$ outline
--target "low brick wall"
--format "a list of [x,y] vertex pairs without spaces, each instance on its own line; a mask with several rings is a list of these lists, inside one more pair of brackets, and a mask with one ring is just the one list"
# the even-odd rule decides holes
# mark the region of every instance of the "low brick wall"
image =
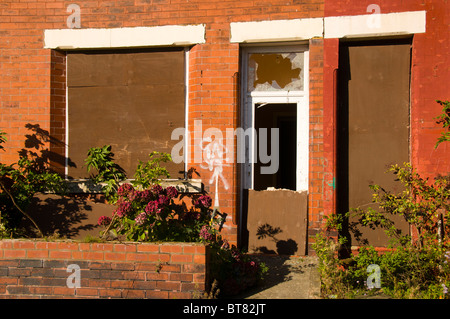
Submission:
[[187,243],[89,243],[58,241],[18,240],[0,240],[0,298],[147,298],[170,299],[191,299],[204,291],[206,280],[206,248],[203,244]]

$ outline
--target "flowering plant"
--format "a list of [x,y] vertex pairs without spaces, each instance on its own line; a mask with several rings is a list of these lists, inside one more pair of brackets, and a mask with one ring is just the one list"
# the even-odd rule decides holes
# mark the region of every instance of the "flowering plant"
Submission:
[[180,197],[176,188],[171,186],[164,188],[157,184],[151,185],[148,189],[140,190],[127,183],[120,185],[117,192],[118,198],[112,218],[101,216],[98,223],[107,227],[102,236],[106,236],[112,233],[116,236],[135,241],[173,241],[196,242],[214,239],[218,227],[223,221],[222,214],[214,214],[211,208],[211,198],[207,195],[202,195],[196,198],[191,198],[191,208],[188,209],[186,203],[181,201],[175,201]]
[[256,285],[261,280],[268,269],[264,263],[256,261],[249,255],[242,251],[238,250],[235,246],[231,246],[226,239],[222,239],[219,235],[215,241],[211,243],[210,256],[211,260],[210,273],[212,278],[216,281],[220,295],[225,297],[230,296],[234,296]]

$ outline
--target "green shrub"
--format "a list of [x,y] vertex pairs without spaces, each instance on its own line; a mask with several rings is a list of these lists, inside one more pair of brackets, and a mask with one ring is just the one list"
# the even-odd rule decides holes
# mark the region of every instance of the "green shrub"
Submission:
[[[0,163],[0,237],[10,237],[30,235],[34,236],[36,234],[26,234],[25,230],[19,227],[23,218],[27,218],[32,223],[36,229],[38,236],[44,236],[38,225],[26,211],[36,193],[45,192],[64,193],[66,189],[66,185],[64,180],[59,174],[52,172],[47,161],[36,153],[23,149],[19,154],[19,162],[8,165]],[[2,143],[6,142],[6,134],[0,131],[0,150],[3,149]]]
[[[380,267],[381,275],[381,291],[386,295],[396,298],[448,298],[447,288],[450,283],[450,242],[446,236],[450,231],[450,178],[439,176],[432,181],[423,178],[413,170],[410,164],[406,164],[402,167],[395,165],[389,169],[404,186],[404,192],[392,193],[377,185],[372,185],[374,203],[379,204],[380,210],[368,209],[355,209],[344,215],[332,214],[327,221],[327,229],[342,232],[347,218],[352,215],[355,222],[347,224],[357,239],[361,239],[355,226],[360,225],[384,229],[391,240],[390,250],[381,253],[368,243],[363,241],[364,245],[349,259],[339,259],[337,251],[341,245],[348,245],[347,237],[339,237],[338,244],[323,234],[318,235],[314,248],[319,258],[322,283],[322,292],[325,297],[349,298],[373,292],[368,290],[366,285],[368,276],[367,267],[373,263]],[[400,216],[416,230],[417,235],[414,239],[410,234],[403,234],[392,221],[392,216]]]
[[126,177],[125,171],[120,166],[114,162],[114,154],[112,153],[110,144],[100,147],[94,147],[89,149],[85,162],[91,180],[96,183],[103,184],[102,189],[107,199],[112,203],[113,203],[117,200],[116,195],[120,182],[124,180]]

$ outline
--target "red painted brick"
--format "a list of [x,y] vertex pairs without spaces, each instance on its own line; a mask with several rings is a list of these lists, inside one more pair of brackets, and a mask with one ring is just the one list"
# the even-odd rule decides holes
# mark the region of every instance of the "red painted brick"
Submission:
[[121,298],[122,296],[122,289],[98,289],[98,293],[99,297],[116,298]]
[[171,262],[178,263],[189,263],[193,261],[193,256],[191,255],[177,254],[173,254],[171,257]]
[[76,288],[76,295],[79,296],[97,296],[98,294],[98,289],[90,288]]
[[24,258],[26,255],[26,250],[20,249],[4,249],[3,252],[3,257],[6,258]]
[[27,250],[27,257],[30,258],[45,258],[49,257],[49,251],[47,250]]
[[127,254],[125,253],[109,252],[105,252],[104,255],[104,260],[113,261],[123,261],[127,260]]
[[56,295],[74,296],[75,296],[76,292],[75,288],[61,287],[54,287],[53,290],[53,294]]
[[91,250],[98,251],[104,251],[102,252],[112,251],[113,249],[113,245],[111,244],[98,243],[94,243],[92,244],[91,245]]
[[163,263],[165,262],[169,262],[170,260],[170,254],[150,254],[148,255],[147,256],[147,260],[150,261]]
[[123,295],[125,298],[140,299],[145,298],[146,296],[146,292],[143,290],[130,289],[130,290],[125,291],[124,290]]
[[164,272],[147,272],[146,275],[146,280],[149,281],[165,281],[169,279],[169,274]]
[[160,252],[163,253],[169,252],[172,253],[181,253],[183,250],[182,246],[178,245],[172,245],[168,244],[170,245],[161,245],[160,248]]
[[58,242],[57,249],[60,250],[79,250],[79,246],[78,243],[62,242]]
[[141,245],[131,244],[115,244],[114,247],[114,251],[121,252],[136,252],[137,248]]
[[147,291],[146,293],[146,297],[150,299],[168,299],[169,295],[169,292],[167,291]]
[[103,252],[83,252],[83,259],[90,260],[104,260],[104,256]]
[[187,274],[175,273],[171,273],[169,276],[169,280],[172,281],[188,282],[192,282],[193,280],[193,274]]
[[193,297],[191,293],[187,292],[170,291],[168,297],[168,298],[172,300],[173,299],[191,299]]
[[137,251],[140,252],[159,252],[159,245],[151,244],[147,244],[147,243],[145,244],[140,244],[136,245]]
[[49,254],[49,258],[62,259],[71,259],[72,257],[72,255],[70,251],[50,251]]
[[126,261],[145,261],[149,260],[149,255],[142,253],[127,253],[126,256]]
[[159,281],[156,282],[156,287],[157,289],[171,291],[171,290],[180,291],[181,285],[179,282],[160,281]]
[[21,249],[33,249],[35,247],[35,243],[34,242],[26,241],[14,241],[13,244],[13,248]]

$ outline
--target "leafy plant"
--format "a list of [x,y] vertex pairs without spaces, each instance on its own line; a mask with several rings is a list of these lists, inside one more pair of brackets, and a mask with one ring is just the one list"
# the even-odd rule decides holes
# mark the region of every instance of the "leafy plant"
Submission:
[[435,150],[442,142],[449,141],[450,141],[450,101],[443,101],[437,100],[437,102],[441,105],[443,109],[441,115],[435,118],[436,119],[438,124],[442,124],[442,127],[447,130],[443,132],[442,132],[435,145]]
[[3,150],[4,148],[1,144],[5,143],[7,141],[6,134],[4,131],[3,133],[0,129],[0,150]]
[[373,228],[380,227],[384,229],[390,238],[394,240],[397,244],[404,245],[408,244],[412,237],[408,234],[402,234],[392,221],[391,216],[402,216],[406,222],[414,228],[417,232],[417,239],[414,243],[421,248],[428,244],[433,244],[441,239],[443,232],[450,232],[450,222],[449,218],[450,210],[450,184],[447,178],[440,176],[436,177],[434,182],[430,182],[428,178],[423,178],[415,171],[409,163],[405,163],[403,167],[394,165],[389,169],[404,186],[404,191],[395,194],[386,190],[382,187],[378,185],[370,185],[371,189],[374,191],[373,198],[373,202],[378,204],[381,210],[367,209],[356,209],[351,212],[358,217],[358,223],[364,226],[368,226]]
[[[337,246],[332,239],[326,237],[321,233],[316,236],[316,240],[313,246],[319,258],[319,270],[321,278],[321,293],[324,298],[359,298],[365,295],[381,294],[385,297],[396,298],[450,298],[447,287],[450,283],[450,252],[443,247],[436,245],[420,249],[412,245],[402,246],[383,252],[379,252],[372,246],[366,246],[360,247],[357,253],[353,255],[350,261],[337,258]],[[373,264],[378,265],[380,269],[381,288],[369,289],[367,285],[368,275],[368,266]]]
[[118,199],[112,217],[102,217],[98,224],[106,224],[107,228],[102,236],[108,236],[111,230],[116,236],[135,241],[185,241],[192,242],[201,241],[205,231],[212,236],[218,230],[214,227],[224,222],[220,214],[214,214],[211,208],[211,198],[205,194],[195,199],[191,198],[190,210],[184,202],[175,202],[178,192],[175,187],[169,187],[165,189],[156,184],[145,190],[138,189],[126,182],[118,188]]
[[167,153],[153,151],[153,152],[149,154],[149,160],[146,162],[139,161],[136,171],[134,175],[135,180],[131,183],[136,186],[139,186],[143,189],[149,188],[152,185],[156,184],[160,184],[160,178],[170,178],[170,174],[167,169],[160,164],[172,161],[171,155]]
[[164,189],[156,183],[147,189],[135,188],[132,184],[126,183],[120,186],[118,190],[118,200],[112,217],[102,216],[97,223],[106,227],[101,233],[102,238],[116,238],[134,241],[165,241],[202,242],[210,246],[211,266],[211,279],[215,282],[214,286],[217,290],[214,295],[228,296],[236,294],[256,284],[267,269],[264,264],[260,264],[253,260],[247,255],[221,238],[220,231],[226,215],[211,209],[212,201],[211,197],[207,195],[199,195],[187,198],[182,202],[176,189],[170,186]]
[[210,242],[210,277],[215,280],[220,297],[227,297],[234,296],[256,285],[264,276],[268,269],[264,263],[255,261],[251,256],[233,246],[230,246],[228,242],[219,237]]
[[[27,208],[35,194],[41,192],[45,192],[64,193],[66,188],[65,182],[61,176],[51,171],[49,164],[38,157],[36,153],[23,150],[19,153],[19,161],[10,165],[0,164],[0,217],[3,230],[2,233],[7,233],[11,236],[20,231],[17,228],[21,221],[22,217],[26,217],[36,228],[40,237],[44,236],[37,224],[30,215],[26,213]],[[5,133],[1,132],[0,137],[0,143],[4,143],[6,139]]]
[[105,193],[105,195],[111,202],[115,202],[115,196],[120,182],[126,178],[126,175],[124,171],[119,165],[114,162],[114,155],[111,151],[111,145],[106,145],[101,147],[94,147],[89,149],[85,163],[86,163],[88,172],[95,171],[90,177],[95,183],[103,184],[102,188]]

